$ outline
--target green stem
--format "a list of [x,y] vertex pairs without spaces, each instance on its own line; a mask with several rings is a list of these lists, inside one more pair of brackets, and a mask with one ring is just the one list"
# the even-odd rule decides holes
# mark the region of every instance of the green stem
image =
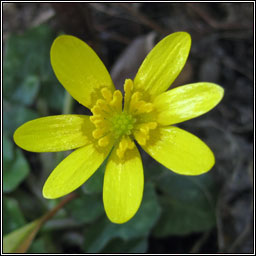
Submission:
[[74,100],[73,99],[71,95],[66,91],[65,94],[63,109],[62,114],[71,114],[73,107]]

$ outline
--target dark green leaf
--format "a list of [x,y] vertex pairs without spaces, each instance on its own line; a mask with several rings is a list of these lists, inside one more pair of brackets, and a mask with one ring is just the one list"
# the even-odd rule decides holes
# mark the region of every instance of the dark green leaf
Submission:
[[28,254],[34,253],[38,254],[38,253],[42,254],[46,254],[50,252],[48,251],[46,246],[45,243],[44,239],[40,238],[39,239],[35,239],[28,250]]
[[162,237],[170,235],[186,235],[195,232],[205,231],[211,229],[215,224],[215,190],[213,181],[210,174],[206,174],[198,176],[184,176],[176,174],[166,170],[166,173],[159,178],[158,183],[159,189],[165,194],[161,196],[161,202],[163,210],[161,217],[153,233],[158,237]]
[[29,108],[19,105],[11,103],[5,100],[3,100],[3,113],[4,111],[3,118],[3,124],[4,132],[6,136],[13,137],[13,134],[16,129],[21,125],[28,121],[32,120],[40,116],[34,111],[29,109]]
[[102,251],[102,253],[128,253],[130,254],[135,253],[137,254],[142,253],[146,253],[148,246],[147,238],[143,238],[141,239],[137,239],[126,241],[124,241],[120,239],[115,239],[110,242]]
[[46,81],[41,85],[40,94],[40,98],[47,102],[49,105],[49,107],[56,111],[61,112],[63,108],[64,99],[65,95],[65,91],[64,87],[54,78],[53,81]]
[[30,75],[26,77],[25,76],[24,80],[17,88],[14,92],[12,96],[12,101],[15,102],[20,103],[24,105],[31,105],[34,101],[38,93],[40,83],[38,77],[34,75]]
[[15,153],[14,159],[10,161],[4,161],[3,168],[3,191],[6,192],[10,192],[16,189],[19,185],[27,176],[29,172],[29,166],[27,162],[20,149],[16,148]]
[[7,40],[5,46],[5,51],[3,69],[4,76],[3,77],[3,97],[13,103],[19,103],[29,105],[33,103],[40,87],[40,90],[39,94],[54,110],[61,111],[63,103],[64,89],[58,82],[53,72],[50,62],[50,48],[55,36],[52,30],[46,25],[40,26],[29,30],[21,35],[11,35]]
[[15,199],[7,197],[3,197],[3,233],[4,235],[11,232],[12,231],[19,228],[24,225],[25,225],[26,222],[22,212],[21,211],[19,207],[18,203]]
[[92,176],[89,180],[87,180],[85,184],[82,187],[83,192],[86,194],[101,193],[103,189],[103,185],[104,175],[106,164],[106,160],[100,167]]
[[85,243],[84,248],[87,253],[95,253],[99,252],[106,246],[108,242],[115,238],[119,238],[126,241],[139,238],[147,237],[151,229],[155,224],[160,214],[160,208],[158,204],[157,199],[153,185],[149,183],[145,187],[144,196],[141,207],[135,216],[131,220],[124,224],[116,224],[112,223],[105,217],[93,224],[90,229],[86,232],[85,237]]
[[11,161],[13,159],[14,155],[13,148],[13,144],[5,134],[3,136],[3,158],[4,162],[7,161]]
[[8,39],[5,46],[5,50],[3,70],[4,75],[3,82],[4,97],[11,100],[15,91],[24,82],[26,78],[32,75],[40,78],[40,81],[47,80],[50,73],[50,57],[49,59],[50,47],[54,36],[52,32],[48,26],[39,26],[41,27],[34,28],[28,31],[21,35],[11,35]]
[[89,195],[84,195],[75,199],[69,203],[66,207],[67,209],[74,218],[74,219],[82,224],[85,223],[89,223],[95,221],[100,216],[104,214],[104,207],[103,207],[101,195],[91,195],[87,194]]

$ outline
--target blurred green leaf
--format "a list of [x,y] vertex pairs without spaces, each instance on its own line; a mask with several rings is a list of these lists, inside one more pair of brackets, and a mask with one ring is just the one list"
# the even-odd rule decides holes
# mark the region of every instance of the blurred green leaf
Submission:
[[41,225],[41,219],[38,219],[18,229],[3,237],[3,252],[6,253],[22,253],[26,252],[27,249],[33,240]]
[[40,80],[47,80],[50,73],[50,60],[49,56],[50,50],[50,46],[53,39],[53,34],[48,26],[40,26],[27,31],[21,35],[12,35],[7,39],[5,47],[5,52],[3,66],[3,74],[4,72],[3,83],[4,97],[11,100],[16,89],[31,75],[33,75],[40,78]]
[[[37,199],[39,198],[31,194],[31,190],[27,189],[27,185],[29,184],[26,184],[26,186],[25,190],[23,186],[20,186],[11,193],[11,194],[19,203],[20,208],[26,219],[31,220],[37,219],[38,217],[44,213],[46,209],[46,205],[42,203],[42,201]],[[47,203],[49,201],[48,199]]]
[[101,195],[91,195],[87,194],[89,195],[83,195],[70,202],[66,207],[66,208],[74,218],[76,221],[82,224],[87,223],[93,222],[94,221],[102,215],[104,214],[104,207],[103,207]]
[[28,249],[35,236],[43,224],[53,217],[57,212],[63,208],[63,206],[69,202],[76,197],[75,193],[69,195],[65,198],[55,207],[49,211],[40,218],[4,236],[3,243],[3,249],[4,253],[25,253]]
[[13,147],[13,143],[9,140],[7,136],[6,137],[4,133],[3,135],[3,157],[4,161],[10,161],[12,160],[14,156]]
[[47,101],[51,108],[55,110],[61,111],[63,102],[64,93],[64,89],[58,82],[51,67],[50,60],[50,48],[55,36],[49,26],[43,25],[31,29],[20,35],[13,35],[9,36],[5,44],[5,51],[3,65],[3,97],[13,103],[20,103],[26,105],[31,105],[34,101],[37,95]]
[[15,199],[4,196],[3,199],[3,233],[4,235],[16,229],[21,227],[21,226],[25,225],[26,222],[22,212],[21,211],[19,207],[18,203]]
[[29,172],[29,164],[28,164],[26,159],[23,155],[21,150],[17,148],[16,149],[13,155],[10,150],[11,148],[11,142],[5,135],[5,145],[8,145],[7,146],[6,150],[4,147],[3,162],[3,191],[6,192],[10,192],[16,189],[19,185],[27,176]]
[[40,234],[38,234],[38,238],[35,238],[30,247],[28,248],[27,253],[28,254],[57,254],[61,251],[58,250],[58,245],[56,242],[56,240],[54,234],[52,235],[49,234],[49,232],[44,232],[40,230]]
[[119,238],[125,241],[131,240],[133,239],[147,237],[150,231],[155,224],[159,217],[160,213],[160,209],[155,192],[154,187],[151,183],[147,183],[145,187],[144,195],[142,203],[140,208],[136,215],[131,220],[124,224],[116,224],[112,223],[108,220],[106,216],[92,225],[85,234],[85,241],[84,248],[87,253],[95,253],[99,252],[106,246],[108,242],[115,238]]
[[61,113],[63,108],[63,104],[65,95],[65,90],[63,86],[54,78],[54,81],[45,81],[42,85],[40,89],[40,93],[39,97],[48,103],[50,108],[51,108],[59,113]]
[[18,88],[13,92],[12,98],[13,102],[21,103],[22,104],[27,105],[31,105],[34,101],[38,93],[39,89],[40,82],[37,76],[33,75],[28,75],[30,76],[25,77],[23,83],[16,87]]
[[166,173],[159,178],[157,184],[159,189],[165,194],[161,196],[161,202],[163,210],[161,217],[155,228],[154,233],[155,237],[162,237],[170,235],[186,235],[195,232],[200,232],[208,230],[214,227],[216,223],[215,220],[215,204],[216,190],[212,179],[209,173],[198,176],[184,176],[172,173],[166,169]]
[[18,127],[26,122],[39,117],[39,115],[34,111],[29,109],[29,108],[19,105],[11,103],[5,100],[3,100],[3,124],[4,134],[7,136],[12,138],[14,132]]
[[87,180],[85,184],[82,186],[82,190],[85,194],[89,194],[100,193],[103,191],[103,184],[104,176],[106,165],[106,160],[92,176],[89,180]]
[[46,247],[45,242],[43,238],[38,238],[40,239],[35,239],[31,245],[27,252],[29,253],[27,254],[35,253],[39,254],[37,253],[45,254],[49,253],[49,252]]
[[102,251],[102,253],[127,253],[132,254],[136,253],[137,254],[142,253],[146,253],[148,246],[147,238],[143,238],[141,239],[137,239],[126,241],[124,241],[120,239],[115,239],[110,242]]

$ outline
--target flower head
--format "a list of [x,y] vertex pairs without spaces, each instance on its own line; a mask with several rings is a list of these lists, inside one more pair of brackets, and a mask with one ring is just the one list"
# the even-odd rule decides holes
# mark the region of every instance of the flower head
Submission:
[[55,168],[48,178],[43,188],[43,195],[47,198],[56,198],[66,195],[81,186],[98,168],[109,155],[104,176],[103,195],[103,200],[106,213],[111,221],[117,223],[124,223],[133,217],[139,208],[143,195],[144,179],[142,161],[134,140],[151,156],[159,162],[174,172],[185,175],[198,175],[209,171],[215,163],[214,155],[205,143],[195,136],[173,125],[198,116],[204,114],[218,104],[222,98],[224,92],[222,88],[216,84],[204,82],[185,85],[166,91],[181,71],[189,54],[191,39],[189,34],[185,32],[176,32],[166,37],[157,44],[145,59],[138,71],[134,80],[126,79],[124,83],[124,97],[120,90],[116,90],[106,68],[94,51],[86,43],[75,37],[66,35],[60,36],[53,43],[50,54],[52,67],[59,81],[78,102],[91,110],[92,116],[80,115],[64,115],[44,117],[26,123],[15,131],[14,138],[17,145],[26,150],[36,152],[52,152],[76,149]]

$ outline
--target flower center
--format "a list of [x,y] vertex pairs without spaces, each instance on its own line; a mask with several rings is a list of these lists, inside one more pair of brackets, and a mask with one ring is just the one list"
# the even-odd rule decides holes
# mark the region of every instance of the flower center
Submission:
[[123,135],[131,135],[134,124],[136,121],[136,119],[130,114],[129,114],[125,111],[121,113],[117,113],[110,119],[111,123],[111,129],[113,132],[116,139]]
[[97,139],[99,146],[104,147],[114,140],[119,144],[116,152],[119,158],[123,158],[126,150],[132,149],[135,145],[133,141],[134,137],[138,142],[139,144],[144,145],[149,138],[149,131],[157,127],[157,122],[152,121],[152,116],[149,116],[153,109],[153,104],[142,100],[142,93],[137,91],[133,92],[133,81],[130,79],[126,79],[124,87],[125,94],[123,103],[123,98],[122,93],[118,90],[112,92],[110,89],[106,88],[101,89],[102,99],[98,99],[96,103],[91,110],[93,114],[90,118],[91,122],[95,125],[95,129],[92,134],[95,139]]

